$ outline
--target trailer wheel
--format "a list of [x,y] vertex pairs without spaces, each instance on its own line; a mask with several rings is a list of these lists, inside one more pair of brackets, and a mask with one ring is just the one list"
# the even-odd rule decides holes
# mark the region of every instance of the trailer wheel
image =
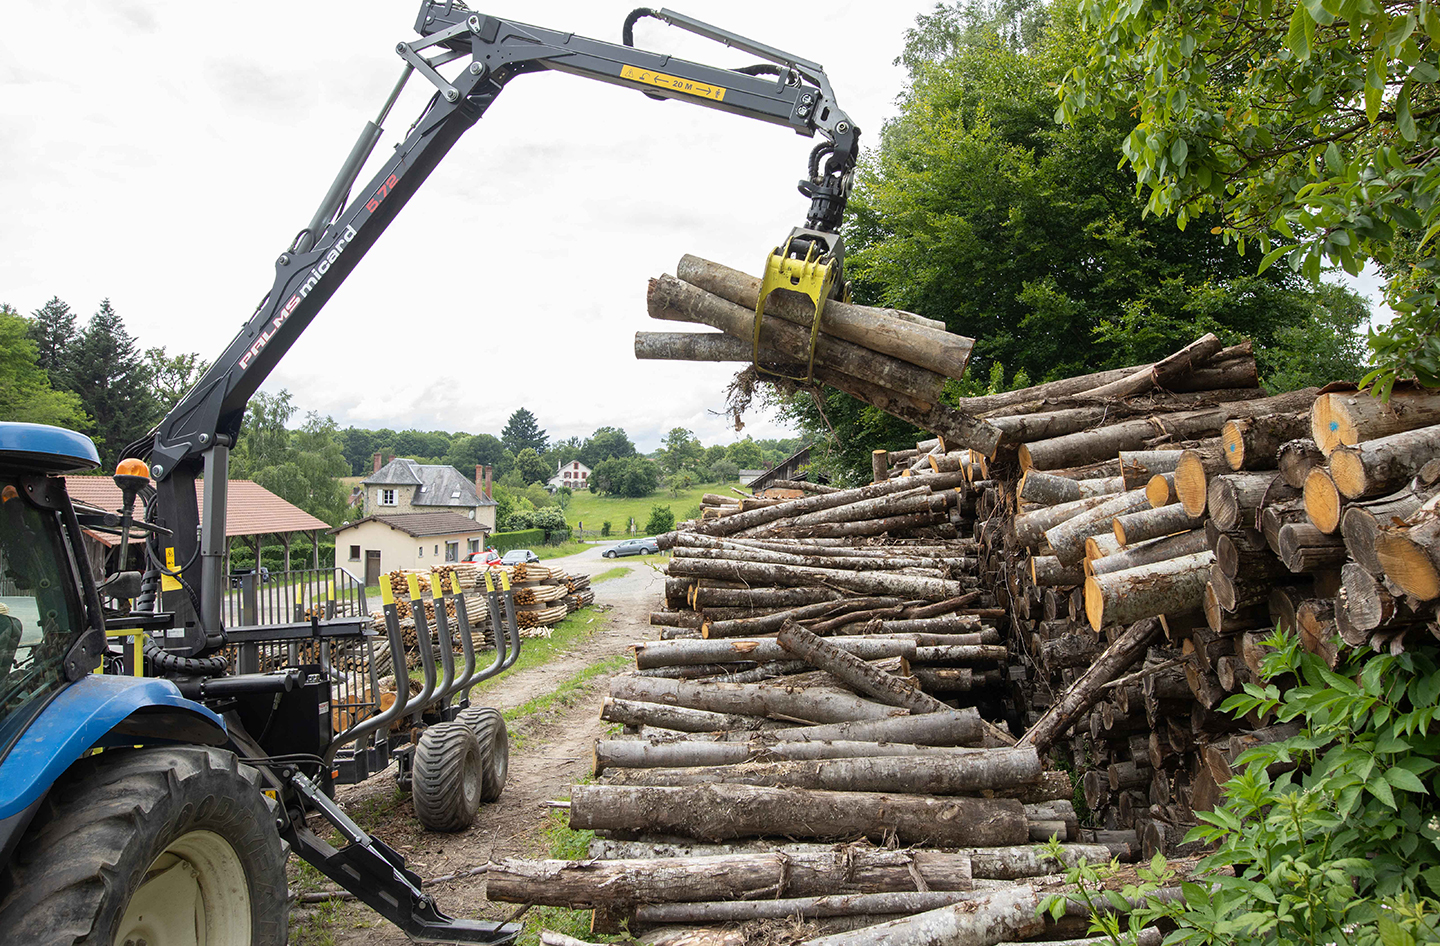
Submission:
[[486,707],[472,707],[463,711],[456,719],[473,731],[483,750],[488,747],[487,761],[485,765],[481,800],[486,803],[498,800],[503,792],[508,774],[508,731],[503,717],[497,709]]
[[288,936],[288,904],[285,869],[286,851],[277,832],[275,803],[261,793],[258,773],[225,750],[202,747],[107,751],[81,761],[57,782],[0,877],[0,927],[7,941],[34,946],[117,946],[144,941],[149,946],[284,946]]
[[412,803],[419,822],[428,830],[454,833],[472,825],[481,800],[485,762],[483,749],[469,728],[456,720],[428,727],[421,736],[414,753],[412,776]]

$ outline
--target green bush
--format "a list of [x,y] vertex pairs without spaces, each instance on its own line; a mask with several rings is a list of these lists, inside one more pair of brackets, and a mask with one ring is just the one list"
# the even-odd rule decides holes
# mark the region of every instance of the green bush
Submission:
[[650,516],[644,528],[645,535],[657,535],[671,530],[675,523],[675,517],[670,507],[657,505],[652,507]]
[[489,546],[502,555],[508,551],[519,548],[531,548],[543,544],[545,540],[545,531],[540,529],[528,529],[516,531],[496,532],[489,535]]
[[609,537],[612,533],[612,524],[609,520],[602,522],[601,531],[601,535],[604,537]]
[[[232,549],[229,568],[233,571],[248,571],[256,567],[252,549],[242,547],[238,545]],[[291,567],[295,570],[310,569],[312,562],[312,548],[310,544],[296,542],[291,545]],[[282,546],[273,545],[261,547],[262,564],[272,572],[278,572],[284,570],[284,551]],[[332,542],[328,544],[322,541],[320,545],[320,568],[332,568],[335,564],[335,546]],[[350,567],[352,572],[357,571],[355,566],[364,564],[342,562]]]

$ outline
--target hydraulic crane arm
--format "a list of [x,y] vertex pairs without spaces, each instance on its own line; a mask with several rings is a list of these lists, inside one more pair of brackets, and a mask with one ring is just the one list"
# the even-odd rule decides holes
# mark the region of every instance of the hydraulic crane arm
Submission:
[[[529,71],[554,70],[631,88],[653,97],[677,99],[793,128],[798,134],[825,138],[812,154],[800,191],[812,200],[804,226],[792,232],[784,251],[803,258],[808,253],[841,264],[839,229],[858,152],[858,129],[839,107],[821,65],[670,11],[635,10],[625,22],[624,44],[614,44],[472,12],[456,0],[424,0],[415,23],[421,38],[396,45],[404,64],[402,76],[374,122],[368,123],[311,221],[276,262],[276,276],[270,292],[227,349],[145,440],[131,446],[129,455],[147,456],[159,487],[159,508],[175,544],[162,563],[171,592],[178,585],[185,593],[168,595],[166,605],[196,631],[182,650],[203,654],[219,644],[228,450],[238,434],[249,399],[376,240],[462,134],[478,120],[510,80]],[[709,66],[635,48],[630,33],[640,17],[651,17],[764,59],[764,65],[735,70]],[[369,184],[354,192],[359,173],[381,136],[381,128],[406,81],[416,72],[436,88],[429,104]],[[206,480],[204,534],[197,537],[200,520],[193,485],[203,462]]]

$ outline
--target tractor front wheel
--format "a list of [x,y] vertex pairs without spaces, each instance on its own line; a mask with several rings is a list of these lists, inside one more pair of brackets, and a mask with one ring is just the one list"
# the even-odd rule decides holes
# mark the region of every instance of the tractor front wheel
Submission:
[[148,946],[283,946],[288,937],[285,850],[278,835],[274,803],[260,792],[258,773],[228,752],[211,747],[106,751],[81,761],[54,786],[0,879],[0,926],[7,940],[32,946],[123,946],[144,941]]

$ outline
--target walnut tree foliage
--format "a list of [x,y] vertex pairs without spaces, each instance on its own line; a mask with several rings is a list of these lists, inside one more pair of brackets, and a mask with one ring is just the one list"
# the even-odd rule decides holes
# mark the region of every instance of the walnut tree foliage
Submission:
[[1182,226],[1218,213],[1226,239],[1264,251],[1261,268],[1280,261],[1315,280],[1327,262],[1355,274],[1368,260],[1378,263],[1388,278],[1387,301],[1400,315],[1371,338],[1377,369],[1367,378],[1384,393],[1399,378],[1415,377],[1428,386],[1440,386],[1440,312],[1437,308],[1435,238],[1440,232],[1440,162],[1440,49],[1440,11],[1434,4],[1380,0],[1080,0],[1088,50],[1062,83],[1059,116],[1068,123],[1103,117],[1125,125],[1123,154],[1149,212],[1172,216]]

